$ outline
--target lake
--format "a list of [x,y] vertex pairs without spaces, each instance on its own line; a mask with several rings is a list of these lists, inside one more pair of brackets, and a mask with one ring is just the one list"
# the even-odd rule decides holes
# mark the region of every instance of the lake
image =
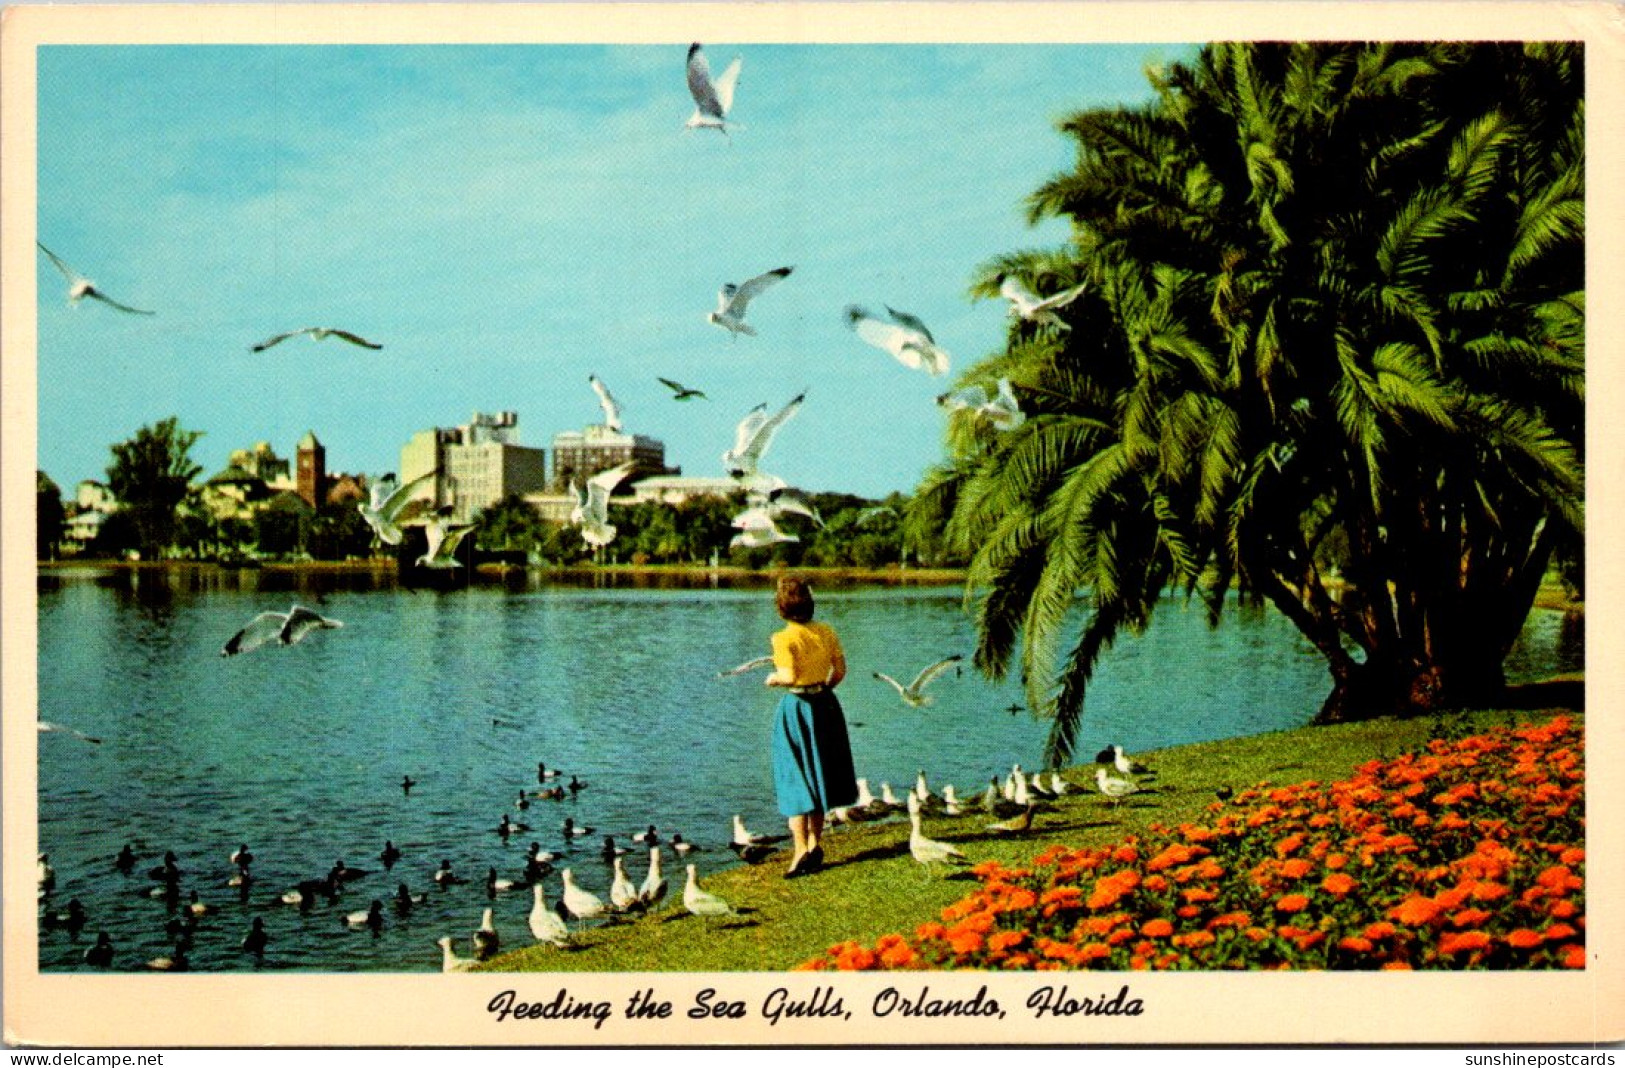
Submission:
[[[762,687],[763,672],[719,680],[717,672],[766,653],[778,620],[767,588],[607,588],[544,584],[528,578],[449,593],[397,590],[387,575],[86,569],[42,574],[39,584],[40,717],[103,739],[95,746],[61,733],[39,735],[39,840],[58,874],[50,911],[78,897],[90,919],[83,933],[41,932],[41,970],[74,970],[99,929],[113,937],[116,968],[137,968],[172,947],[147,872],[171,849],[190,889],[215,910],[201,921],[190,960],[195,970],[438,971],[437,937],[454,934],[462,953],[487,901],[484,873],[518,879],[527,843],[562,852],[564,817],[597,829],[565,860],[583,886],[607,898],[609,871],[598,855],[604,833],[624,839],[650,825],[698,843],[701,874],[738,862],[725,847],[736,812],[755,833],[785,833],[773,796],[766,741],[775,694]],[[1008,707],[1025,701],[1017,684],[950,672],[931,686],[933,705],[910,710],[872,672],[908,679],[928,662],[973,649],[974,628],[956,587],[820,587],[817,616],[841,633],[851,671],[841,691],[859,775],[903,791],[923,767],[934,790],[949,781],[968,796],[1016,763],[1040,769],[1047,725]],[[1199,605],[1168,601],[1144,636],[1119,641],[1095,676],[1077,750],[1084,758],[1112,741],[1134,751],[1301,726],[1310,720],[1329,685],[1320,658],[1277,613],[1233,606],[1224,626],[1211,630]],[[1535,612],[1507,668],[1513,678],[1579,668],[1584,660],[1580,624],[1557,613]],[[223,659],[221,645],[260,611],[286,611],[295,600],[345,624],[296,644]],[[276,899],[302,879],[321,878],[337,859],[370,872],[340,898],[303,914]],[[381,935],[347,930],[341,918],[404,883],[429,898],[405,919],[387,906]],[[516,809],[516,794],[537,789],[538,760],[588,783],[577,796]],[[498,895],[496,924],[511,946],[527,943],[528,892]],[[238,844],[251,846],[255,881],[244,898],[225,885]],[[263,965],[237,948],[253,917],[262,917],[272,941]],[[445,858],[469,883],[441,890],[429,878]],[[117,874],[111,862],[127,841],[141,859],[132,875]],[[504,813],[535,828],[505,841],[494,831]],[[387,874],[377,856],[388,838],[404,856]],[[641,882],[646,852],[635,848],[627,868]]]

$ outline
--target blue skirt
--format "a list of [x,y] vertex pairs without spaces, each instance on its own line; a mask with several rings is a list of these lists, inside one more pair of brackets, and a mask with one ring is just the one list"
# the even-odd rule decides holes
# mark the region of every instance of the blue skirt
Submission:
[[839,701],[831,690],[815,694],[786,693],[779,701],[771,744],[774,781],[779,811],[786,817],[824,812],[857,802],[856,776],[844,717]]

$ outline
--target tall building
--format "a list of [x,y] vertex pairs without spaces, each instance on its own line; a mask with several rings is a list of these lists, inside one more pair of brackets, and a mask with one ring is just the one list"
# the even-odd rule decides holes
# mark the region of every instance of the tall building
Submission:
[[481,510],[515,494],[524,494],[542,489],[546,482],[545,450],[520,445],[517,412],[507,411],[491,414],[475,412],[470,422],[459,427],[427,429],[414,434],[401,451],[400,478],[403,483],[437,470],[431,502],[435,507],[451,506],[453,521],[466,522]]
[[325,492],[325,450],[312,431],[308,431],[297,443],[296,455],[297,473],[297,493],[313,510],[323,503]]
[[663,442],[648,436],[626,434],[602,425],[590,425],[582,431],[564,431],[554,437],[553,487],[560,491],[566,490],[571,481],[582,482],[593,475],[628,462],[635,462],[637,466],[627,480],[652,476],[680,474],[680,469],[665,467]]

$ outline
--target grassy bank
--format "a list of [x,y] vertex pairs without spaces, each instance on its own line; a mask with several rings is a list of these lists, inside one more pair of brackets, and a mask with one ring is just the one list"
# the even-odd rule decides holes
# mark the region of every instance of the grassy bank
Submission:
[[[585,931],[567,951],[538,945],[508,953],[481,967],[501,971],[712,971],[789,969],[844,941],[872,942],[887,932],[911,930],[978,886],[968,875],[926,871],[908,855],[908,822],[896,820],[836,828],[826,837],[827,868],[815,877],[786,881],[781,876],[787,855],[777,854],[760,865],[711,875],[704,885],[740,910],[738,918],[706,922],[688,915],[681,904],[682,868],[668,872],[672,888],[663,906],[650,915]],[[1100,845],[1146,831],[1152,823],[1172,824],[1201,818],[1219,789],[1340,778],[1364,760],[1393,757],[1423,747],[1430,738],[1549,718],[1551,710],[1519,711],[1502,709],[1398,720],[1389,719],[1271,733],[1254,737],[1173,748],[1149,756],[1159,773],[1157,790],[1113,807],[1092,789],[1092,766],[1073,768],[1063,777],[1080,788],[1039,817],[1030,833],[1002,838],[985,830],[986,815],[926,818],[925,834],[958,845],[973,862],[990,860],[1020,866],[1054,844],[1072,848]]]

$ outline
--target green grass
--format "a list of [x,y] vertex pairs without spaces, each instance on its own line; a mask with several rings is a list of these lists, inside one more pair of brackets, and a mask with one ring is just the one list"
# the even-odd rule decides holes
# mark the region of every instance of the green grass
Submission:
[[[777,854],[760,865],[711,874],[703,884],[741,911],[737,917],[708,921],[689,916],[681,904],[684,867],[668,863],[671,889],[658,911],[632,920],[587,929],[569,950],[537,945],[505,954],[479,967],[496,971],[783,971],[849,938],[869,944],[886,932],[908,933],[977,885],[967,872],[926,871],[909,856],[907,820],[836,827],[825,835],[826,869],[812,878],[782,879],[789,854]],[[991,817],[978,813],[957,818],[926,817],[925,835],[957,844],[971,860],[1021,865],[1050,845],[1090,846],[1141,833],[1152,823],[1174,824],[1202,819],[1218,788],[1339,779],[1364,760],[1392,757],[1424,746],[1430,737],[1470,733],[1515,722],[1545,721],[1550,712],[1494,710],[1306,728],[1140,754],[1157,770],[1156,792],[1136,796],[1113,808],[1092,788],[1093,765],[1071,768],[1062,776],[1080,789],[1040,813],[1030,833],[1003,839],[984,830]],[[556,902],[557,882],[548,887],[550,902]]]

